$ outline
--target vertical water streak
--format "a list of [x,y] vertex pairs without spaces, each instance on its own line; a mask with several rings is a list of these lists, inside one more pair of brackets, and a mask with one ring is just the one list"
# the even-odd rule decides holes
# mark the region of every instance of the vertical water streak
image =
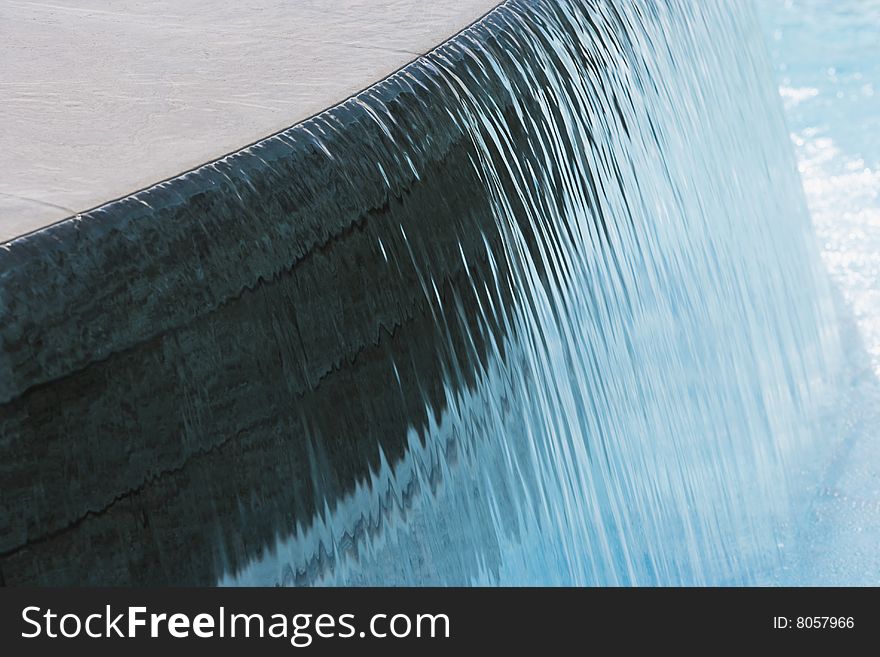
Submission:
[[[837,357],[826,281],[822,274],[761,34],[745,2],[536,0],[511,3],[489,18],[502,36],[487,44],[475,30],[425,58],[431,77],[411,82],[442,106],[472,147],[471,172],[490,202],[502,249],[485,240],[489,277],[468,279],[467,297],[478,300],[477,321],[465,313],[462,291],[441,292],[426,263],[433,245],[407,237],[380,247],[390,268],[399,260],[414,263],[438,333],[448,337],[443,404],[426,398],[428,427],[410,431],[406,455],[392,463],[382,455],[378,471],[265,554],[223,583],[300,583],[707,584],[743,582],[775,562],[791,510],[789,480],[815,442],[812,418]],[[370,93],[359,98],[379,125],[398,120]],[[449,62],[450,48],[467,57],[471,75],[464,79]],[[399,165],[421,175],[407,154],[415,142],[396,144]]]

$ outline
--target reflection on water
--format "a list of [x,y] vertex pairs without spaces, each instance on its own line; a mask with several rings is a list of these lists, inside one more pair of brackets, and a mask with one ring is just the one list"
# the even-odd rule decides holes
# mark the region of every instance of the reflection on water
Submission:
[[770,581],[793,584],[847,585],[880,584],[880,440],[880,311],[880,2],[869,0],[777,0],[758,3],[771,52],[822,257],[839,297],[848,374],[838,404],[827,420],[823,439],[835,448],[817,457],[819,476],[807,485],[808,508],[798,520],[799,537]]
[[[428,410],[410,430],[402,457],[389,457],[377,446],[377,467],[348,494],[330,500],[255,560],[223,578],[222,583],[424,584],[429,583],[577,584],[744,583],[779,566],[792,539],[792,473],[802,472],[820,438],[813,418],[838,357],[831,295],[819,263],[760,26],[746,4],[678,1],[659,3],[549,1],[515,3],[491,20],[516,23],[497,44],[464,37],[455,44],[489,80],[501,78],[504,98],[496,99],[461,81],[440,51],[430,59],[441,100],[474,149],[464,179],[478,180],[495,225],[481,253],[459,252],[468,272],[473,257],[487,265],[444,294],[423,265],[425,244],[411,244],[406,231],[380,249],[391,271],[401,262],[414,266],[436,335],[444,336],[442,384],[424,398]],[[312,482],[320,500],[321,444],[347,439],[310,430]],[[399,380],[402,399],[419,389],[419,380]],[[392,121],[378,102],[369,108],[376,123]],[[388,358],[388,372],[396,373],[400,364]],[[343,393],[336,412],[347,413]]]

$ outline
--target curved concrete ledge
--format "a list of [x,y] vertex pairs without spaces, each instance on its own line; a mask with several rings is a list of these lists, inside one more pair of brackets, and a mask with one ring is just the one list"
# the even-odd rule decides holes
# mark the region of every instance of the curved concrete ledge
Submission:
[[[476,162],[475,121],[460,99],[462,91],[511,122],[513,138],[525,144],[531,137],[513,115],[511,95],[556,73],[539,67],[526,75],[521,64],[553,49],[531,25],[557,20],[555,3],[509,0],[455,38],[362,93],[288,130],[154,187],[0,246],[0,477],[4,492],[0,518],[0,571],[6,584],[214,583],[293,531],[378,466],[381,451],[392,463],[405,450],[407,429],[424,427],[445,405],[444,385],[470,386],[494,336],[503,332],[510,290],[473,287],[471,280],[504,279],[503,237]],[[435,303],[459,306],[456,322],[437,324]],[[481,53],[490,51],[499,68],[486,68]],[[502,169],[498,185],[515,185]]]
[[108,3],[102,0],[9,1],[0,6],[0,84],[3,96],[0,113],[0,243],[129,194],[251,144],[322,111],[383,78],[463,29],[499,3],[495,0],[347,0],[343,2],[263,0],[218,3],[207,0],[153,3],[124,0]]

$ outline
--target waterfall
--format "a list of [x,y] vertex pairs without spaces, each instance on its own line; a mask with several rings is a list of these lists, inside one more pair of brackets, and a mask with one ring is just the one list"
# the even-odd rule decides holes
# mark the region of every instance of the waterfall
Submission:
[[[473,234],[414,238],[402,224],[377,245],[389,278],[413,270],[429,315],[441,381],[436,387],[399,373],[414,366],[408,355],[389,351],[383,366],[396,377],[400,398],[420,394],[424,409],[408,428],[405,448],[392,454],[376,444],[375,466],[342,496],[321,495],[327,437],[308,421],[310,476],[321,503],[262,554],[222,577],[223,584],[508,584],[621,585],[746,583],[776,563],[796,504],[792,480],[822,443],[815,418],[839,359],[830,295],[818,256],[760,29],[748,4],[737,0],[702,2],[687,0],[513,0],[420,61],[423,77],[403,70],[396,77],[447,117],[448,129],[463,136],[469,154],[457,175],[474,186],[491,219],[472,250],[462,246]],[[386,137],[367,145],[383,178],[389,158],[423,181],[419,151],[432,148],[431,136],[418,135],[418,103],[405,118],[389,110],[382,95],[366,92],[355,99]],[[439,251],[460,259],[468,276],[458,285],[444,286],[429,266]]]

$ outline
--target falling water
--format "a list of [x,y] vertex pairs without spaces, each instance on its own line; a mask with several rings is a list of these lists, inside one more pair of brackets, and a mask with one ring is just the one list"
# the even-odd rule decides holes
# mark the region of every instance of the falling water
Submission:
[[[450,336],[443,348],[451,352],[440,404],[426,396],[427,425],[412,425],[404,457],[386,459],[348,495],[330,502],[259,558],[222,580],[227,584],[695,584],[746,583],[776,563],[797,501],[791,479],[809,465],[806,455],[819,446],[814,423],[838,356],[829,300],[760,30],[746,2],[537,0],[511,3],[488,18],[502,28],[499,43],[485,43],[470,31],[422,60],[431,74],[431,94],[468,138],[475,154],[466,173],[488,197],[503,249],[484,244],[488,276],[468,279],[470,297],[479,300],[475,319],[465,317],[461,293],[441,294],[425,263],[424,244],[412,244],[402,226],[399,241],[379,245],[388,269],[407,261],[423,272],[420,283],[438,332]],[[503,99],[481,92],[447,65],[450,49],[466,56],[476,79],[502,79]],[[365,93],[358,99],[381,127],[391,120],[378,100]],[[486,358],[473,358],[474,343],[485,344]]]

